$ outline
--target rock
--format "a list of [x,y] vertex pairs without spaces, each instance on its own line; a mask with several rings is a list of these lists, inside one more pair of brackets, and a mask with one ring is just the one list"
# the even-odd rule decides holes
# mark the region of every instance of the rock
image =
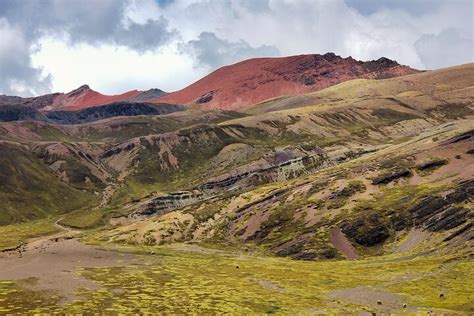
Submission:
[[210,102],[213,99],[214,91],[209,91],[211,92],[206,93],[200,97],[196,100],[196,103],[201,104]]
[[450,144],[457,143],[461,141],[467,140],[473,137],[474,137],[474,129],[472,130],[471,130],[456,136],[452,138],[445,142],[445,144]]
[[377,214],[373,214],[375,215],[368,218],[361,218],[346,222],[341,227],[344,234],[355,241],[359,244],[363,246],[369,247],[374,246],[383,242],[391,235],[388,228],[380,219]]
[[448,164],[448,160],[446,159],[435,159],[425,162],[424,162],[416,166],[417,169],[421,171],[423,171],[436,168],[437,167]]
[[415,206],[408,210],[419,223],[423,222],[423,219],[436,213],[443,209],[447,205],[446,201],[442,198],[437,196],[429,196],[419,201]]
[[410,177],[412,176],[412,172],[410,170],[406,169],[399,169],[393,171],[389,173],[383,174],[378,176],[372,180],[372,184],[376,185],[383,184],[387,184],[397,179],[404,177]]
[[461,207],[456,207],[450,206],[442,212],[430,218],[425,224],[426,228],[432,231],[436,232],[444,230],[448,230],[459,226],[463,224],[467,221],[468,216],[470,212],[469,210]]

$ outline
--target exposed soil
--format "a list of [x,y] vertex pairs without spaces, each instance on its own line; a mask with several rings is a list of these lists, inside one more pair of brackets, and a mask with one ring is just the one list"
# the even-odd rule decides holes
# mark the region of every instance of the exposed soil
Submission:
[[[363,306],[369,306],[375,309],[374,311],[384,312],[403,311],[403,304],[406,304],[407,299],[401,295],[385,292],[379,289],[375,289],[365,286],[359,286],[357,287],[340,290],[330,293],[329,297],[336,300],[340,300]],[[408,311],[413,312],[417,309],[410,308],[405,310]]]
[[348,260],[354,260],[359,258],[359,255],[358,255],[356,250],[349,241],[339,228],[334,228],[331,232],[330,239],[329,237],[330,242],[334,245],[334,247],[344,255],[345,255]]
[[424,241],[428,240],[430,236],[431,235],[427,232],[420,229],[412,229],[407,235],[404,240],[395,252],[396,253],[408,252],[414,249],[418,246]]
[[90,245],[82,244],[75,236],[80,232],[58,225],[59,220],[54,224],[63,231],[54,235],[33,239],[26,245],[17,250],[0,253],[0,280],[21,280],[30,279],[34,282],[28,282],[28,286],[34,289],[50,290],[62,298],[62,303],[68,303],[76,298],[75,293],[78,289],[85,288],[93,290],[99,287],[95,282],[83,278],[75,274],[76,267],[105,267],[120,266],[133,263],[138,257],[131,254],[102,250]]

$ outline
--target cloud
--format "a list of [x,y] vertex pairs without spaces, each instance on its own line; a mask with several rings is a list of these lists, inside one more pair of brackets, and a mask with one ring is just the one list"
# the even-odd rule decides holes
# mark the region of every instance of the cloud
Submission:
[[157,87],[167,91],[179,89],[185,84],[189,84],[201,76],[206,75],[204,70],[193,69],[194,60],[190,57],[179,54],[176,45],[166,46],[157,51],[138,52],[126,47],[117,47],[110,45],[95,46],[88,44],[80,44],[72,46],[55,38],[44,38],[42,42],[42,49],[34,54],[32,58],[34,65],[42,65],[46,72],[54,74],[52,80],[54,91],[69,91],[83,84],[88,84],[94,89],[107,94],[115,94],[134,89],[143,90]]
[[7,20],[0,18],[0,50],[0,92],[7,94],[19,94],[29,96],[46,93],[50,91],[51,87],[51,76],[43,76],[41,69],[32,67],[31,64],[30,51],[31,49],[20,30],[12,26]]
[[417,52],[428,69],[434,69],[443,67],[447,65],[453,65],[471,62],[474,56],[474,40],[462,37],[460,33],[455,29],[448,29],[436,34],[424,34],[414,44]]
[[[334,52],[345,57],[350,56],[362,60],[376,59],[384,56],[419,69],[444,67],[472,61],[472,42],[474,38],[472,23],[474,2],[470,0],[402,0],[398,1],[380,0],[127,0],[105,0],[90,2],[82,0],[32,0],[26,1],[0,0],[0,17],[2,25],[0,93],[29,94],[47,90],[52,86],[54,91],[71,89],[85,82],[108,93],[120,93],[123,89],[144,88],[150,84],[165,90],[180,88],[203,75],[206,71],[250,57]],[[147,68],[140,60],[140,56],[150,64]],[[75,57],[66,59],[62,54]]]
[[93,3],[81,0],[56,1],[52,0],[37,0],[25,1],[3,0],[0,3],[0,10],[5,18],[14,22],[31,41],[46,35],[50,37],[65,37],[71,44],[84,43],[93,45],[110,44],[125,46],[138,51],[151,50],[164,44],[178,34],[176,30],[169,30],[166,19],[161,16],[157,16],[152,19],[148,19],[142,23],[138,23],[126,16],[127,0],[101,0]]
[[182,52],[195,56],[196,60],[196,64],[198,67],[203,66],[213,69],[247,59],[255,57],[265,57],[278,56],[280,53],[278,49],[273,46],[263,45],[254,48],[246,42],[242,40],[235,42],[231,42],[217,37],[214,33],[208,32],[202,32],[196,40],[192,40],[181,46]]
[[[44,76],[41,67],[34,67],[31,62],[31,55],[42,49],[41,42],[43,38],[58,38],[72,46],[86,44],[96,46],[109,45],[128,48],[142,54],[148,51],[155,51],[174,40],[178,35],[177,30],[169,30],[167,20],[160,16],[138,23],[126,16],[126,9],[128,2],[124,0],[103,0],[94,2],[94,6],[80,0],[57,1],[51,0],[13,1],[9,0],[1,0],[0,5],[0,13],[2,33],[2,41],[0,49],[2,50],[0,92],[10,94],[27,95],[47,92],[51,90],[51,76]],[[84,62],[83,59],[76,62]]]
[[[416,1],[412,0],[395,0],[397,1],[389,0],[345,0],[345,3],[349,6],[356,9],[359,12],[364,15],[369,15],[384,9],[405,11],[406,12],[415,15],[425,14],[435,12],[439,7],[443,0],[421,0]],[[458,0],[450,0],[453,1],[460,1]]]

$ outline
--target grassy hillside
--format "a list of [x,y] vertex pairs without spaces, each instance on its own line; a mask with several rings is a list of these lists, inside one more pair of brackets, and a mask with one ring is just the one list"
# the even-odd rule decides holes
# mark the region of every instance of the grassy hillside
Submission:
[[[0,181],[1,185],[0,198],[3,202],[0,214],[0,224],[16,223],[56,215],[90,206],[97,202],[97,197],[91,187],[87,188],[83,188],[70,184],[65,183],[52,173],[50,169],[40,160],[26,147],[18,144],[0,143]],[[80,177],[80,170],[76,169],[76,176]]]

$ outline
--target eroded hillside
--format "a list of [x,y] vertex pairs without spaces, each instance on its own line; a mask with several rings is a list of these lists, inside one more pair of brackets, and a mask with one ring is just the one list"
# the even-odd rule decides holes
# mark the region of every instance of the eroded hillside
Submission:
[[[88,227],[122,223],[101,237],[111,241],[154,244],[181,241],[229,243],[304,259],[357,257],[369,254],[391,253],[381,248],[411,231],[414,235],[425,227],[413,224],[416,219],[409,209],[424,198],[436,198],[453,190],[468,190],[472,174],[471,133],[474,95],[470,78],[474,75],[474,64],[385,80],[355,80],[311,94],[273,100],[245,109],[245,113],[190,110],[157,116],[119,117],[92,123],[66,126],[37,122],[0,123],[1,146],[6,152],[21,151],[31,162],[8,160],[4,165],[4,178],[17,183],[1,187],[9,207],[4,224],[73,212],[61,221],[65,225]],[[447,200],[441,203],[439,212],[466,219],[458,225],[471,222],[471,197],[457,201]],[[26,194],[16,189],[30,185],[29,178],[43,184],[34,188],[49,202],[40,202],[25,213],[25,206],[14,197]],[[451,145],[442,143],[463,133],[467,133],[463,140]],[[448,179],[439,183],[434,175],[448,169],[452,174],[441,174]],[[388,206],[399,205],[401,209],[382,210],[386,202]],[[403,204],[396,196],[411,196]],[[399,230],[392,228],[400,221],[406,222]],[[25,178],[11,175],[21,169]],[[374,231],[361,232],[361,228],[374,227]],[[431,218],[423,218],[420,224],[425,225]],[[425,171],[415,165],[428,164]],[[400,219],[388,219],[386,212]],[[53,185],[64,189],[51,190]]]

